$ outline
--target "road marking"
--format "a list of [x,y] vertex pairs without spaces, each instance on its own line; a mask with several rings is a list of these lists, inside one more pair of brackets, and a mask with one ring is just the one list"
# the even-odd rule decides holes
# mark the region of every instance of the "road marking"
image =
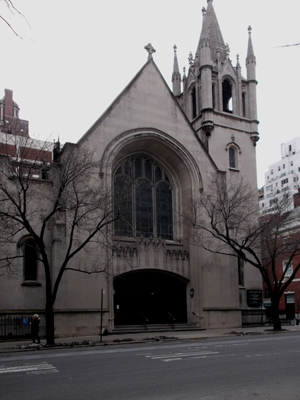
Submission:
[[200,356],[196,357],[191,357],[191,359],[200,359],[207,358],[207,356]]
[[171,353],[159,355],[152,354],[154,355],[144,355],[145,358],[150,358],[153,360],[170,361],[174,360],[174,361],[178,360],[182,360],[184,358],[196,359],[197,358],[205,358],[208,356],[212,355],[219,354],[219,352],[207,351],[193,352],[189,352]]
[[25,372],[27,374],[37,374],[54,373],[59,372],[54,366],[45,362],[44,363],[38,364],[26,364],[22,366],[8,367],[6,368],[3,366],[0,367],[0,374],[11,373]]

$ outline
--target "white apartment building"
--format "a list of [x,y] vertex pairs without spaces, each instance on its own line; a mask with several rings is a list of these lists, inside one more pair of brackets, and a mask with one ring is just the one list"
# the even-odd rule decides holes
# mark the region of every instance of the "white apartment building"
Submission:
[[[265,182],[263,190],[259,197],[260,214],[265,215],[272,212],[276,209],[275,204],[281,199],[287,198],[292,198],[292,195],[297,192],[299,187],[300,167],[300,136],[285,143],[281,143],[281,160],[271,165],[265,175]],[[286,211],[290,211],[295,207],[292,201],[287,203],[287,207]]]

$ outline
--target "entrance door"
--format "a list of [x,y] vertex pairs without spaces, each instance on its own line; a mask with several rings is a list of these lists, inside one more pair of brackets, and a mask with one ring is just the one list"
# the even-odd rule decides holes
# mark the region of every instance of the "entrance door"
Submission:
[[174,317],[176,323],[182,323],[187,321],[186,302],[186,282],[174,275],[158,271],[137,271],[125,274],[114,279],[114,299],[115,325],[124,325],[128,324],[132,325],[139,324],[164,324],[173,322]]
[[295,304],[294,293],[287,293],[289,294],[285,294],[286,308],[286,318],[290,320],[296,319],[295,318]]

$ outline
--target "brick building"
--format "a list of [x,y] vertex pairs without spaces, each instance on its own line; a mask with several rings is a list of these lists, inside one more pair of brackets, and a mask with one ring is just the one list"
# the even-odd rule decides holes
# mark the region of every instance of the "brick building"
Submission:
[[5,88],[5,94],[2,100],[0,100],[0,132],[10,134],[26,137],[29,137],[29,121],[19,118],[19,113],[20,109],[17,103],[13,101],[13,91]]
[[[282,278],[283,284],[291,275],[300,262],[300,256],[299,252],[300,244],[300,192],[293,195],[293,209],[284,215],[284,222],[280,230],[280,238],[276,247],[283,250],[278,251],[278,256],[276,259],[276,277],[279,282]],[[285,290],[283,295],[280,300],[279,307],[282,317],[285,317],[290,320],[300,317],[300,270],[298,270],[293,280]],[[267,307],[270,303],[269,294],[264,284],[264,302]],[[296,252],[295,256],[292,256],[292,252]],[[271,272],[269,276],[274,276]]]
[[[20,109],[18,105],[13,99],[13,91],[5,88],[5,94],[2,100],[0,100],[0,154],[7,155],[18,161],[28,162],[37,161],[42,165],[49,164],[52,160],[52,144],[50,144],[40,140],[32,139],[29,134],[29,122],[19,117]],[[33,177],[40,177],[41,172],[37,171],[32,171]]]

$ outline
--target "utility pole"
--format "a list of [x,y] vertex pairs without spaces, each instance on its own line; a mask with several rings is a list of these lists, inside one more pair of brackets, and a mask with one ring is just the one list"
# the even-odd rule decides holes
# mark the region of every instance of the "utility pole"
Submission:
[[103,295],[104,291],[105,290],[101,289],[101,302],[100,317],[100,342],[102,342],[102,332],[103,316]]

